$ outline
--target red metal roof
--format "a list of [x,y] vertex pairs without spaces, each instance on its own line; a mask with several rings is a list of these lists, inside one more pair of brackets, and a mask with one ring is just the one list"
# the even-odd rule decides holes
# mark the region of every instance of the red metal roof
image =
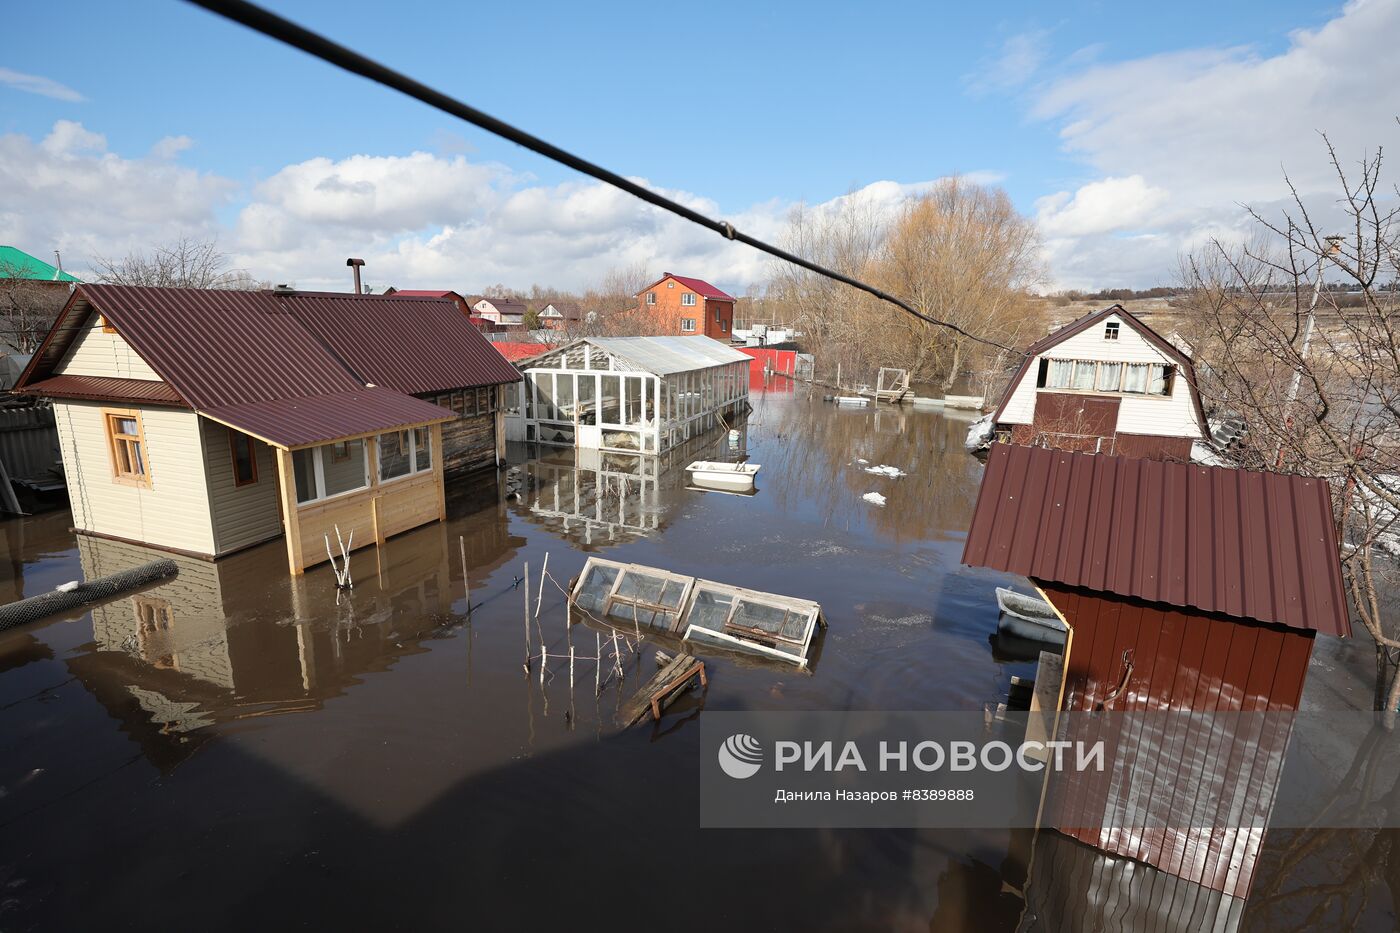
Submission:
[[169,384],[160,381],[78,375],[60,375],[28,385],[21,393],[47,397],[152,404],[165,404],[185,407],[189,406]]
[[287,305],[298,320],[322,340],[362,381],[413,394],[445,391],[457,388],[515,382],[520,377],[450,300],[400,297],[402,293],[392,297],[297,294],[270,299]]
[[663,274],[662,278],[642,289],[639,294],[645,293],[668,279],[673,279],[688,289],[707,298],[729,301],[733,301],[737,299],[705,281],[695,278],[675,275],[668,272]]
[[541,343],[503,342],[495,342],[491,345],[496,348],[507,361],[514,361],[531,357],[552,349],[552,345]]
[[421,297],[444,298],[457,294],[450,290],[418,290],[400,289],[394,291],[391,297],[397,296],[410,297]]
[[992,446],[963,555],[964,563],[1114,594],[1342,636],[1350,633],[1328,484],[1316,478],[1067,452],[999,443]]
[[327,442],[347,437],[395,430],[455,418],[454,413],[439,406],[381,387],[363,387],[347,391],[296,398],[277,399],[207,408],[202,414],[274,444],[288,448]]

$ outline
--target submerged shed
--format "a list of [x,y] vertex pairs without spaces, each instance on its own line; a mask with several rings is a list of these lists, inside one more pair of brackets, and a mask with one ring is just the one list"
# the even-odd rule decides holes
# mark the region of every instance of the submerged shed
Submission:
[[750,357],[709,337],[651,337],[583,338],[517,363],[525,376],[519,387],[524,399],[507,402],[508,435],[513,439],[584,448],[660,454],[723,423],[731,423],[747,406]]
[[[1321,479],[995,443],[990,452],[962,562],[1026,576],[1039,588],[1069,626],[1059,711],[1241,713],[1298,710],[1315,636],[1347,636],[1350,630],[1329,491]],[[1144,734],[1120,754],[1151,766],[1114,785],[1080,785],[1057,829],[1110,853],[1131,857],[1234,898],[1247,895],[1277,783],[1279,759],[1288,738],[1262,744],[1257,736],[1219,737]],[[1193,816],[1185,827],[1133,827],[1113,818],[1164,793],[1177,793],[1176,809]]]

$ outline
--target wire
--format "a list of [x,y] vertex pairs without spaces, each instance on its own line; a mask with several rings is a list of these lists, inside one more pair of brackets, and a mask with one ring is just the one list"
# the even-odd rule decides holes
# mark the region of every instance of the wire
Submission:
[[395,90],[568,167],[624,191],[648,203],[725,236],[729,240],[743,243],[784,261],[845,284],[892,304],[918,319],[952,331],[974,341],[1004,351],[1019,353],[1016,349],[973,334],[954,324],[922,313],[887,292],[740,232],[727,221],[715,220],[445,94],[245,0],[187,0],[194,5],[298,49],[335,66]]

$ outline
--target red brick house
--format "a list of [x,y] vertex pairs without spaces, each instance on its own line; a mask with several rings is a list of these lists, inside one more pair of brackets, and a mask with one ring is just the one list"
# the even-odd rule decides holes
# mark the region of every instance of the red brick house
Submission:
[[675,275],[668,272],[659,280],[638,293],[638,310],[644,318],[653,322],[652,331],[657,335],[703,335],[728,343],[732,336],[735,298],[703,280]]

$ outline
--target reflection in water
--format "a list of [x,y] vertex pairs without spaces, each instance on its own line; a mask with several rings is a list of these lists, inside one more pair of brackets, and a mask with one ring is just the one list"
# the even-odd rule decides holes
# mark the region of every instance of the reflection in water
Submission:
[[[712,709],[977,709],[1005,695],[1012,674],[1034,675],[1017,651],[988,644],[998,615],[992,590],[1006,578],[957,563],[982,467],[961,451],[966,422],[906,409],[839,410],[780,378],[754,400],[740,443],[763,471],[752,499],[686,490],[685,462],[726,457],[727,435],[672,461],[629,458],[575,462],[572,450],[511,450],[511,474],[468,477],[448,484],[449,518],[352,556],[355,589],[339,602],[328,567],[292,581],[277,543],[212,563],[182,558],[176,579],[94,609],[0,636],[0,929],[116,927],[238,929],[260,926],[425,928],[474,922],[492,929],[561,927],[606,914],[616,928],[1015,930],[1030,903],[1066,928],[1149,928],[1154,895],[1121,880],[1152,877],[1122,860],[1086,861],[1055,834],[923,830],[699,832],[696,719]],[[682,697],[659,725],[617,732],[615,710],[655,669],[655,638],[628,655],[620,678],[594,688],[616,671],[578,660],[571,691],[567,653],[606,657],[602,630],[568,626],[561,594],[538,579],[546,552],[551,575],[566,584],[590,554],[820,602],[830,627],[814,647],[811,673],[706,651],[709,691]],[[1335,880],[1347,893],[1316,920],[1393,926],[1393,836],[1337,833],[1315,843],[1304,833],[1269,837],[1243,928],[1306,929],[1309,909],[1335,895],[1302,889]],[[145,549],[71,535],[64,512],[0,524],[0,596],[13,598],[148,560]],[[522,677],[525,563],[551,658],[544,676]],[[667,878],[606,897],[638,853],[665,849]],[[722,910],[675,911],[679,883],[722,894]],[[864,472],[883,463],[908,473],[897,479]],[[888,497],[883,510],[859,498],[873,490]],[[470,578],[473,613],[466,617],[462,574]],[[171,879],[149,897],[151,876]]]

